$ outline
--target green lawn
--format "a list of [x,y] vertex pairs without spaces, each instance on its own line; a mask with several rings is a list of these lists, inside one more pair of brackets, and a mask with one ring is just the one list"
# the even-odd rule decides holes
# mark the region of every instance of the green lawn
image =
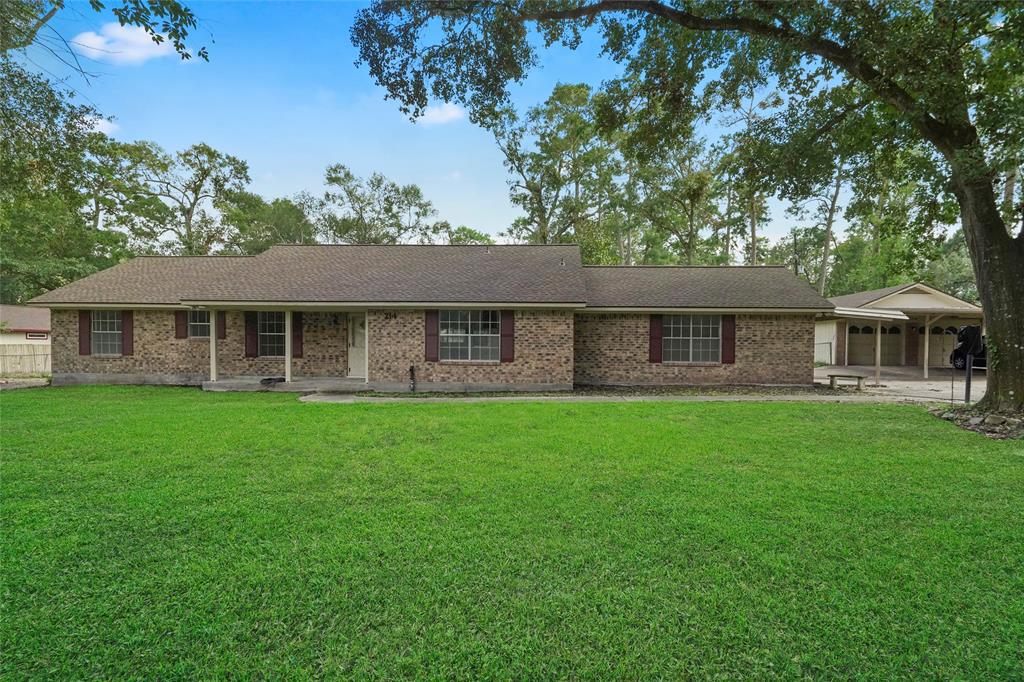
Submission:
[[1024,670],[1024,443],[990,441],[908,406],[761,403],[304,404],[280,394],[205,394],[189,389],[91,387],[2,393],[2,619],[0,623],[0,677],[14,678],[428,677],[861,677],[1022,678]]

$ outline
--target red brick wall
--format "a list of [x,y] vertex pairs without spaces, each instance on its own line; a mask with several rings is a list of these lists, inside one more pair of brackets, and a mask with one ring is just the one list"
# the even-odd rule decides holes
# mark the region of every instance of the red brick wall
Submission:
[[575,331],[575,382],[581,384],[654,385],[690,384],[813,384],[814,318],[809,315],[736,315],[736,363],[699,365],[648,362],[649,315],[633,313],[581,313],[576,316]]
[[417,381],[421,384],[435,382],[465,384],[516,384],[569,386],[573,381],[573,315],[571,311],[557,310],[516,310],[515,315],[515,358],[511,363],[425,362],[425,323],[423,310],[369,310],[368,315],[369,383],[408,383],[410,365],[416,368]]

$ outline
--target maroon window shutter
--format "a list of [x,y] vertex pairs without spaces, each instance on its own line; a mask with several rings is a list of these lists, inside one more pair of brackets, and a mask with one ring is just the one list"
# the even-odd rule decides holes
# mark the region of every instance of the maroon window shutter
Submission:
[[425,310],[425,361],[432,362],[437,362],[439,358],[439,312],[436,310]]
[[292,312],[292,358],[303,358],[303,314],[300,312]]
[[216,313],[216,331],[218,339],[226,339],[226,314],[223,310]]
[[500,320],[500,362],[514,362],[515,352],[514,348],[515,330],[515,312],[512,310],[502,310]]
[[175,334],[175,339],[183,339],[188,337],[188,311],[183,310],[179,310],[174,312]]
[[245,312],[245,357],[257,357],[259,340],[258,337],[258,316],[256,312]]
[[650,315],[649,352],[649,362],[654,363],[662,363],[662,339],[663,315]]
[[79,355],[91,355],[91,311],[85,310],[79,310]]
[[723,364],[735,364],[735,342],[736,338],[735,315],[723,315],[721,318],[721,342],[722,346],[721,359]]
[[133,321],[133,311],[129,310],[121,311],[122,323],[122,355],[128,356],[133,355],[133,340],[134,336]]

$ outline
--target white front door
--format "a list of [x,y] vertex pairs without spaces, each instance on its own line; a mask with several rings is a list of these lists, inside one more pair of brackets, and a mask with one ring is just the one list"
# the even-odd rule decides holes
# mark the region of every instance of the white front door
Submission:
[[348,376],[355,378],[366,378],[366,362],[367,358],[366,337],[366,313],[349,313],[348,318]]

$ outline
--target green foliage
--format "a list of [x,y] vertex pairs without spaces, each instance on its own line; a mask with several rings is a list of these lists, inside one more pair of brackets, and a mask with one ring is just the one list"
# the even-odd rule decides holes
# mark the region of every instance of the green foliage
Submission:
[[68,93],[56,89],[46,80],[28,72],[7,58],[0,58],[0,142],[0,301],[7,303],[22,302],[44,291],[60,286],[113,263],[126,255],[126,235],[93,228],[84,216],[90,207],[90,196],[81,183],[96,167],[91,153],[95,140],[91,131],[96,112],[90,108],[73,104]]
[[490,235],[464,225],[453,228],[449,226],[446,230],[446,240],[448,244],[459,245],[490,245],[495,243],[493,238]]
[[279,198],[268,202],[258,195],[244,190],[226,192],[214,205],[221,214],[221,222],[227,228],[226,251],[248,255],[258,254],[276,244],[312,244],[317,242],[317,229],[310,214],[310,206],[313,202],[309,196],[299,196],[294,200]]
[[925,282],[940,290],[974,303],[979,301],[977,286],[963,234],[957,231],[942,242],[938,250],[938,255],[926,264],[915,279]]
[[320,219],[322,232],[329,241],[358,244],[395,244],[413,239],[427,244],[445,229],[446,224],[433,220],[437,213],[430,201],[426,199],[419,187],[413,184],[401,185],[376,172],[366,179],[360,178],[342,164],[335,164],[327,168],[325,181],[329,189],[324,197]]
[[[155,43],[169,41],[182,60],[195,56],[208,61],[208,48],[189,49],[185,43],[197,27],[196,17],[189,8],[176,0],[123,0],[118,4],[111,5],[100,0],[89,0],[88,5],[95,12],[110,10],[122,25],[141,27]],[[68,65],[81,70],[79,62],[75,59],[66,40],[49,25],[53,17],[65,7],[65,0],[3,0],[0,13],[0,54],[23,49],[35,44],[48,50]],[[83,8],[85,3],[76,3]]]
[[213,394],[171,387],[78,387],[2,392],[0,543],[5,616],[0,620],[0,663],[6,678],[261,678],[612,679],[863,678],[1020,679],[1024,564],[1024,470],[1019,443],[993,441],[955,427],[914,406],[805,403],[560,403],[336,405],[299,403],[291,394]]

